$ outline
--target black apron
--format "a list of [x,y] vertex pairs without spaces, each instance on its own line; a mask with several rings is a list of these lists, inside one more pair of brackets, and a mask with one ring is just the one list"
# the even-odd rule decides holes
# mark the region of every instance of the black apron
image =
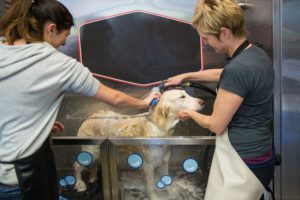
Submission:
[[54,156],[53,152],[51,148],[50,139],[48,138],[44,143],[41,148],[32,155],[31,156],[14,161],[10,162],[4,162],[0,161],[0,163],[7,164],[13,164],[16,172],[23,200],[58,200],[59,198],[58,186],[57,179],[57,175]]

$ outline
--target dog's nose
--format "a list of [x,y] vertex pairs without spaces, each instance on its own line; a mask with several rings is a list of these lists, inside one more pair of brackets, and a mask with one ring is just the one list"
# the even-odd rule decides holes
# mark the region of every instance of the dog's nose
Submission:
[[200,98],[199,103],[202,107],[204,104],[204,100],[201,100]]

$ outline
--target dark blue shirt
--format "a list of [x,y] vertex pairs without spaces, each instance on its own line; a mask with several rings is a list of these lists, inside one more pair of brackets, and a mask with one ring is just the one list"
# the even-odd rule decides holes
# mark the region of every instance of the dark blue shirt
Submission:
[[273,94],[274,72],[271,60],[263,50],[257,47],[253,46],[243,51],[236,57],[231,60],[225,67],[220,79],[219,87],[225,90],[235,93],[243,98],[243,102],[235,114],[228,128],[229,138],[234,148],[242,158],[249,158],[261,156],[271,149],[272,143],[271,122],[273,118]]

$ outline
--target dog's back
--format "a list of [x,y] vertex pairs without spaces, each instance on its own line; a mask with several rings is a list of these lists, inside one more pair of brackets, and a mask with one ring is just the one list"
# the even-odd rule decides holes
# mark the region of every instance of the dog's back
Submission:
[[133,137],[149,137],[164,136],[164,131],[160,129],[154,124],[150,122],[148,117],[149,113],[144,113],[136,115],[124,115],[111,111],[102,111],[93,115],[87,120],[82,124],[78,132],[78,136],[90,136],[94,137],[105,136]]

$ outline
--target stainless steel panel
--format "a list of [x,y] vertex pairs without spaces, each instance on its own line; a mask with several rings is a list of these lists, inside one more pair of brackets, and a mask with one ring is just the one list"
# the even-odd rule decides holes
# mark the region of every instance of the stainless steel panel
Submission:
[[300,0],[283,0],[281,5],[282,21],[282,60],[281,67],[282,76],[281,80],[282,94],[282,136],[282,156],[283,160],[282,169],[282,199],[287,200],[293,200],[300,199],[300,175],[299,171],[300,163],[300,159],[299,155],[300,149],[300,126],[299,122],[300,116],[300,53],[300,12],[299,14],[300,6]]
[[138,137],[133,139],[131,138],[109,137],[109,139],[113,144],[118,145],[213,145],[215,142],[215,137],[211,136],[203,136],[179,137],[173,136],[175,137],[170,137],[150,138],[146,138]]
[[275,130],[275,145],[282,155],[282,166],[276,170],[275,182],[276,196],[278,199],[289,200],[296,200],[300,199],[300,193],[299,189],[300,181],[300,175],[298,171],[300,164],[300,159],[299,154],[300,148],[299,144],[300,140],[300,126],[299,122],[300,114],[300,95],[300,53],[300,38],[299,34],[300,30],[300,23],[299,25],[300,16],[299,12],[300,6],[300,1],[296,0],[275,0],[273,4],[274,6],[274,65],[276,73],[275,86],[275,102],[274,106],[275,114],[275,122],[274,126]]
[[[281,104],[281,56],[282,52],[281,35],[281,4],[279,0],[275,0],[273,3],[273,25],[274,23],[273,30],[273,63],[275,72],[274,95],[274,145],[278,153],[282,154],[281,133],[281,109],[282,111]],[[281,186],[282,180],[282,168],[283,167],[279,166],[275,168],[274,183],[274,190],[276,199],[282,199],[282,190]]]
[[108,138],[104,137],[92,137],[94,138],[88,137],[70,136],[53,136],[52,139],[53,144],[56,145],[98,145],[102,144],[102,142],[106,139]]
[[248,32],[248,37],[251,42],[260,46],[267,52],[270,57],[272,57],[273,45],[273,38],[272,33],[273,29],[272,18],[272,0],[245,0],[245,4],[247,5],[245,11],[245,15],[246,17],[245,22],[246,28]]

